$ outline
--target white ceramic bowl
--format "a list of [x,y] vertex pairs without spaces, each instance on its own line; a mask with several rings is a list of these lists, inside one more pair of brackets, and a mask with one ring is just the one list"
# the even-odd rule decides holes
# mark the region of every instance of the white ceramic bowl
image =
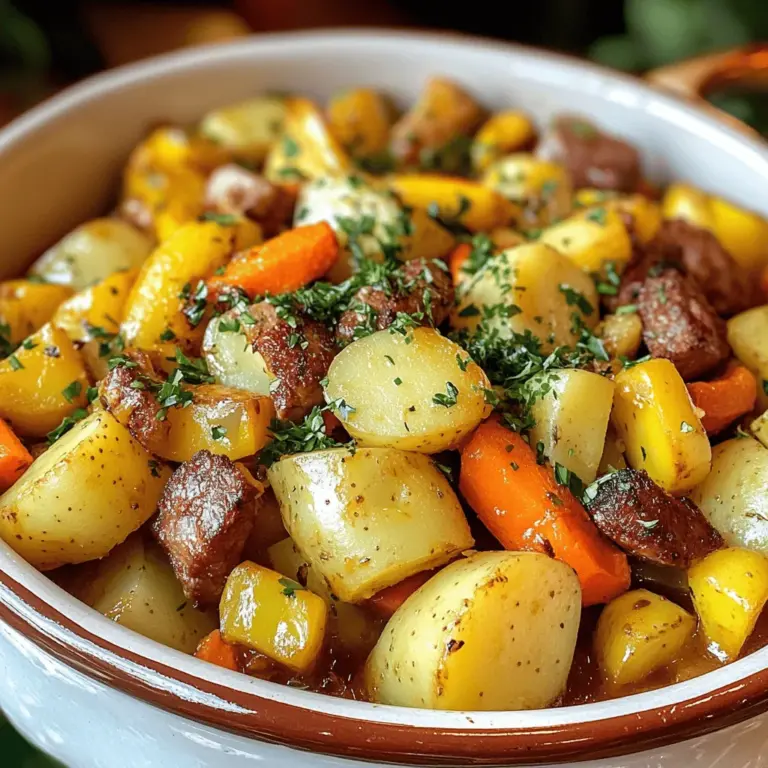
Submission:
[[[451,713],[383,707],[335,699],[275,685],[222,670],[154,643],[114,624],[69,596],[0,544],[0,705],[25,736],[70,766],[121,768],[144,766],[250,766],[307,767],[402,763],[422,765],[488,765],[553,764],[586,759],[593,768],[676,768],[688,762],[701,768],[758,766],[768,723],[768,648],[721,669],[688,682],[610,702],[533,712]],[[0,133],[0,230],[3,234],[2,275],[18,274],[35,255],[77,223],[107,209],[124,159],[148,126],[159,120],[192,121],[209,108],[270,89],[300,91],[323,99],[340,87],[363,83],[379,87],[404,102],[413,99],[427,75],[442,74],[459,81],[491,107],[522,106],[542,121],[558,111],[582,112],[640,147],[650,179],[681,178],[768,215],[768,149],[707,114],[632,79],[557,55],[454,36],[351,31],[267,36],[165,56],[95,77],[36,108]]]

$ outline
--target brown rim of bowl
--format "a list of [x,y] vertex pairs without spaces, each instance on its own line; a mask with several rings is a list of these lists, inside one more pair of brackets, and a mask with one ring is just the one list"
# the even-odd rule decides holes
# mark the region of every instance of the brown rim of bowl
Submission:
[[[363,760],[426,766],[453,765],[514,765],[586,760],[634,753],[699,736],[743,721],[768,710],[768,668],[692,698],[652,709],[599,720],[534,728],[466,729],[405,725],[330,714],[268,698],[197,677],[118,646],[82,627],[0,569],[0,619],[35,643],[41,649],[89,677],[170,712],[232,733],[290,747]],[[266,40],[303,40],[327,37],[394,37],[401,34],[407,38],[483,45],[497,50],[541,52],[534,48],[449,33],[418,33],[413,30],[347,30],[303,33],[280,33],[261,36]],[[17,140],[27,131],[71,105],[65,95],[81,94],[82,83],[54,97],[13,122],[1,132],[0,147]],[[680,98],[632,77],[587,62],[588,68],[623,83],[639,85],[679,105],[680,110],[703,113]],[[239,46],[240,41],[154,57],[150,63],[186,61],[204,51]],[[115,72],[144,73],[146,60],[89,78],[91,83],[115,80]],[[61,633],[73,638],[71,643],[45,630],[45,624],[53,622]],[[128,674],[125,662],[148,672],[140,678]],[[567,66],[576,57],[545,52]],[[721,132],[736,139],[736,131],[723,126]],[[197,690],[212,701],[200,703]],[[190,695],[183,697],[177,692],[186,689]],[[44,114],[55,105],[54,115]],[[167,680],[175,684],[172,692]]]
[[[419,727],[343,717],[283,703],[192,676],[154,660],[119,647],[85,630],[0,570],[0,619],[45,651],[85,675],[122,692],[173,713],[228,732],[302,750],[365,760],[418,766],[463,765],[531,765],[561,761],[586,760],[630,754],[695,737],[735,724],[768,710],[768,669],[692,699],[651,710],[601,720],[537,728],[472,730]],[[27,618],[36,614],[53,622],[67,633],[96,646],[98,652],[81,651],[64,643]],[[167,679],[236,707],[202,703],[193,696],[184,697],[168,689]],[[117,656],[150,672],[141,679],[132,676],[114,660]],[[22,607],[18,611],[9,607],[5,590],[12,592]]]

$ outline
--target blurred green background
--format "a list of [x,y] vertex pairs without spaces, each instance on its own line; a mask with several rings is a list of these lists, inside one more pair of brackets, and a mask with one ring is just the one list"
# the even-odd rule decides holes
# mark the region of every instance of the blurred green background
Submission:
[[[272,0],[234,0],[230,2],[78,2],[74,0],[0,0],[0,123],[5,122],[45,96],[74,81],[109,66],[182,44],[224,37],[236,24],[258,31],[345,25],[388,25],[443,28],[539,45],[592,58],[604,64],[637,73],[696,55],[768,39],[768,0],[538,0],[534,3],[500,3],[496,0],[475,0],[470,4],[447,4],[440,0],[322,0],[276,3]],[[0,716],[0,763],[6,768],[42,768],[55,764],[34,750]],[[715,103],[768,135],[768,99],[765,94],[729,92],[711,96]],[[179,35],[193,10],[207,15],[192,37]]]

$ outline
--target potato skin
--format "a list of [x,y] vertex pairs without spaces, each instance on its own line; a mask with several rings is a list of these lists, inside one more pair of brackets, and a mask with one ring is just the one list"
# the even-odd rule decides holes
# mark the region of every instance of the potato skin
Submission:
[[768,497],[764,491],[768,482],[768,449],[752,438],[742,437],[724,441],[712,449],[712,470],[691,493],[691,498],[730,547],[743,547],[768,555]]
[[[404,335],[383,330],[353,342],[334,359],[328,371],[327,397],[333,400],[340,398],[355,409],[342,419],[347,430],[362,446],[383,446],[425,453],[435,453],[453,448],[490,413],[491,408],[485,401],[484,391],[491,386],[486,375],[459,346],[431,328],[417,328]],[[455,406],[447,407],[434,403],[433,397],[447,392],[449,383],[457,390]]]
[[360,448],[353,454],[346,447],[285,457],[271,466],[268,472],[268,478],[278,500],[288,533],[312,566],[328,583],[333,593],[345,602],[359,602],[415,573],[445,564],[474,543],[460,503],[445,477],[425,455],[384,448]]
[[153,514],[170,471],[155,461],[107,411],[98,410],[79,423],[37,459],[15,485],[0,497],[0,536],[25,559],[41,571],[104,557]]
[[365,687],[372,701],[394,705],[446,710],[514,710],[542,708],[552,704],[563,691],[571,664],[580,620],[581,592],[576,576],[568,566],[545,555],[528,552],[483,552],[455,562],[435,575],[400,607],[384,630],[365,667]]
[[90,602],[92,607],[113,621],[167,646],[189,654],[193,653],[199,641],[217,626],[215,613],[200,611],[187,601],[169,563],[156,545],[143,539],[141,533],[134,533],[100,562],[91,587],[95,599]]

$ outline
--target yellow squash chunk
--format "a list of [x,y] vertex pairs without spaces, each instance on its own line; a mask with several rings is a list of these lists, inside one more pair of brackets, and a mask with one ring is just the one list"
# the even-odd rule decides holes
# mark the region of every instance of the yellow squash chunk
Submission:
[[521,111],[511,110],[494,114],[483,124],[475,135],[471,149],[471,158],[473,170],[477,173],[482,173],[495,161],[504,155],[519,151],[531,143],[535,137],[535,127],[528,115]]
[[341,144],[353,157],[367,157],[384,152],[387,148],[394,114],[392,106],[382,94],[370,88],[354,88],[335,94],[328,103],[327,112],[329,127],[332,133]]
[[289,98],[284,101],[286,110],[282,136],[273,144],[266,158],[264,172],[267,179],[274,183],[293,183],[306,179],[314,179],[319,177],[344,175],[352,171],[353,166],[349,157],[327,126],[320,110],[313,102],[305,98]]
[[581,592],[576,574],[567,565],[537,552],[477,552],[446,567],[434,576],[394,613],[365,666],[365,685],[371,701],[392,705],[443,710],[522,710],[549,707],[564,691],[575,647],[581,611]]
[[25,437],[42,438],[57,427],[63,419],[87,404],[87,391],[89,380],[83,359],[64,332],[47,323],[39,331],[28,338],[15,354],[0,362],[0,417],[10,422],[16,432]]
[[84,342],[94,338],[103,338],[105,334],[114,334],[118,333],[123,314],[124,307],[130,290],[138,274],[138,268],[114,273],[99,283],[83,290],[60,304],[53,317],[52,324],[66,332],[71,341]]
[[472,231],[483,231],[505,225],[512,217],[516,208],[501,195],[492,189],[470,180],[429,174],[403,174],[390,177],[391,186],[405,204],[414,208],[426,210],[436,206],[441,217],[448,219],[455,219]]
[[75,290],[81,290],[107,277],[116,271],[140,266],[152,250],[152,242],[147,236],[125,221],[114,218],[93,219],[78,227],[42,255],[31,267],[30,273],[41,277],[49,282],[71,286]]
[[614,382],[590,371],[565,369],[557,372],[541,374],[531,382],[531,391],[544,393],[536,399],[531,412],[537,422],[531,431],[531,445],[544,444],[544,454],[553,465],[560,464],[575,474],[586,484],[595,480],[605,444],[614,396]]
[[702,481],[710,471],[711,450],[709,441],[693,406],[685,384],[673,364],[665,359],[654,359],[623,370],[617,375],[612,421],[619,436],[625,444],[628,463],[633,468],[647,471],[652,480],[670,493],[681,494],[688,492]]
[[360,602],[416,573],[445,564],[474,543],[460,503],[443,473],[425,455],[384,448],[359,448],[352,454],[345,447],[285,457],[273,464],[268,471],[268,478],[280,505],[286,529],[298,548],[341,600],[354,603]]
[[328,586],[298,550],[289,536],[271,546],[268,551],[268,558],[272,568],[285,576],[306,586],[308,590],[321,597],[328,607],[330,632],[337,636],[344,647],[355,653],[367,654],[376,642],[381,630],[380,622],[359,606],[343,602],[333,595]]
[[563,166],[536,158],[533,154],[517,153],[500,158],[488,168],[482,178],[483,184],[499,193],[513,205],[514,222],[517,227],[524,230],[539,229],[560,220],[570,213],[572,206],[572,186],[569,174]]
[[603,339],[606,351],[612,358],[617,359],[624,357],[634,360],[642,341],[642,322],[637,313],[606,315],[598,329],[598,335]]
[[610,602],[603,611],[598,622],[595,637],[595,651],[602,674],[611,684],[620,685],[639,683],[656,670],[669,664],[692,636],[696,628],[696,621],[694,617],[674,603],[645,589],[637,589],[624,594]]
[[768,477],[768,449],[755,439],[745,436],[724,441],[713,448],[711,470],[702,483],[692,490],[691,497],[712,525],[722,536],[728,546],[751,549],[768,555]]
[[323,599],[276,572],[247,561],[233,570],[228,579],[220,603],[221,634],[227,642],[242,644],[265,655],[297,672],[308,672],[314,664],[322,648],[327,620],[327,608]]
[[286,112],[286,99],[274,97],[258,97],[233,104],[211,111],[204,116],[199,127],[201,135],[217,143],[237,156],[260,162],[266,157],[268,151],[278,139],[282,130]]
[[469,280],[462,282],[459,304],[451,317],[453,327],[472,330],[480,323],[482,308],[505,306],[510,308],[508,312],[494,311],[493,317],[486,322],[503,337],[528,331],[541,340],[543,349],[548,350],[561,345],[573,346],[579,339],[574,330],[574,314],[578,314],[583,325],[593,329],[598,321],[598,296],[592,278],[570,260],[552,248],[540,243],[529,243],[505,251],[489,260],[483,269]]
[[762,554],[747,549],[729,548],[712,553],[689,569],[688,579],[695,607],[707,638],[729,660],[735,659],[752,632],[768,597],[768,559]]
[[6,332],[1,333],[13,345],[17,345],[28,336],[36,331],[51,319],[58,306],[72,295],[72,290],[69,286],[19,279],[0,282],[0,324],[7,326]]
[[641,243],[647,243],[655,236],[661,224],[662,218],[661,208],[658,203],[641,194],[623,195],[608,191],[590,188],[582,188],[575,193],[574,200],[575,206],[582,209],[587,208],[604,207],[608,209],[631,214],[633,221],[634,231]]
[[168,468],[160,464],[105,410],[97,410],[76,425],[36,459],[28,470],[0,499],[0,536],[24,558],[41,570],[102,558],[154,514],[163,489],[171,474]]
[[[181,347],[186,351],[194,351],[201,340],[205,325],[201,323],[192,329],[182,311],[185,302],[179,295],[187,283],[194,290],[200,280],[205,280],[226,263],[234,251],[249,246],[247,242],[238,242],[238,228],[221,225],[214,222],[197,222],[182,226],[169,240],[160,245],[146,261],[127,299],[122,327],[126,345],[148,350],[156,349],[173,351],[173,345]],[[168,330],[173,334],[175,339],[172,345],[163,342],[160,337]]]
[[575,214],[567,219],[544,230],[540,236],[539,241],[552,247],[569,258],[582,269],[591,273],[601,271],[607,262],[611,262],[619,268],[626,264],[632,256],[632,246],[629,234],[620,214],[617,210],[603,206],[599,206]]
[[232,153],[223,145],[203,136],[195,136],[176,126],[164,126],[154,130],[134,151],[129,163],[139,160],[143,163],[172,173],[182,169],[190,168],[206,174],[231,160]]
[[431,454],[452,449],[490,413],[491,407],[486,402],[485,393],[491,386],[486,375],[459,346],[431,328],[417,328],[405,335],[384,330],[355,341],[344,349],[333,361],[328,372],[327,396],[331,400],[342,399],[354,409],[344,413],[342,420],[346,428],[360,445],[391,447]]
[[204,178],[201,174],[191,171],[168,175],[168,183],[161,201],[153,213],[154,229],[158,243],[162,243],[167,240],[183,225],[195,221],[202,215],[204,207]]
[[707,194],[699,190],[684,184],[674,184],[669,187],[662,203],[662,211],[665,219],[679,218],[713,232],[723,246],[741,266],[749,270],[755,270],[768,263],[768,221],[757,214],[739,207],[719,197]]
[[738,360],[754,373],[758,380],[758,404],[763,409],[768,408],[768,397],[763,382],[768,381],[768,304],[742,312],[727,321],[727,334],[728,342]]
[[117,547],[101,562],[89,590],[96,598],[88,601],[91,607],[117,623],[165,645],[189,654],[194,652],[200,640],[217,626],[215,612],[198,610],[187,600],[168,560],[156,544],[145,540],[141,533],[135,533]]

